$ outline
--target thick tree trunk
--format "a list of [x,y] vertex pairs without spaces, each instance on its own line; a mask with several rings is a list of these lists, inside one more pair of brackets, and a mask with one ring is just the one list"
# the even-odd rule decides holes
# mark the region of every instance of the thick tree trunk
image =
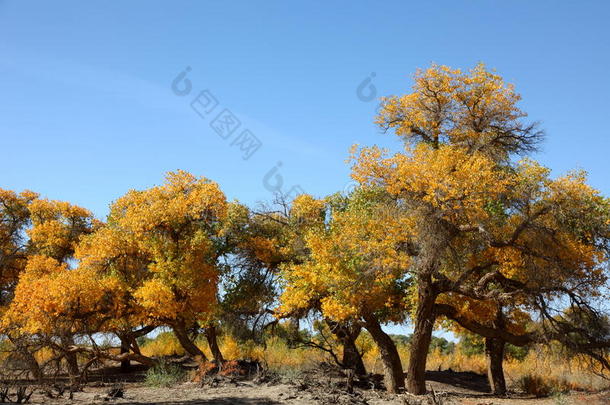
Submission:
[[384,369],[384,380],[388,392],[393,393],[398,393],[401,388],[404,388],[404,375],[399,355],[396,347],[390,336],[384,332],[375,316],[367,313],[364,317],[366,328],[379,348]]
[[[129,341],[127,337],[120,337],[121,342],[120,353],[120,354],[129,353],[130,349]],[[127,373],[131,370],[131,365],[130,361],[127,357],[126,359],[122,360],[120,364],[120,369],[122,373]]]
[[360,326],[351,325],[344,323],[335,322],[331,320],[327,319],[326,322],[331,331],[343,346],[342,364],[344,368],[354,370],[355,375],[362,376],[366,375],[366,370],[360,353],[358,350],[355,342],[359,335],[361,330]]
[[355,339],[351,336],[347,335],[345,339],[342,340],[343,346],[343,356],[342,361],[345,368],[353,369],[356,375],[362,376],[366,375],[366,371],[361,355],[358,350],[355,343]]
[[73,353],[67,353],[65,358],[68,368],[69,375],[72,377],[76,377],[80,375],[79,369],[77,355]]
[[485,350],[487,362],[487,371],[489,383],[493,394],[501,396],[506,395],[506,384],[503,369],[503,362],[505,342],[503,340],[496,338],[485,338]]
[[156,328],[153,326],[144,326],[139,329],[135,330],[130,329],[117,332],[116,334],[121,343],[120,350],[120,354],[122,355],[123,359],[120,366],[121,372],[126,373],[130,372],[131,368],[131,362],[129,354],[130,351],[139,356],[141,353],[137,340],[138,337],[144,336]]
[[218,345],[217,338],[217,331],[214,325],[204,328],[204,333],[208,342],[212,355],[217,364],[224,364],[224,358],[220,349]]
[[203,361],[207,361],[207,357],[205,355],[194,343],[189,337],[185,327],[181,324],[176,324],[173,328],[174,333],[178,340],[181,345],[187,353],[195,357],[199,357]]
[[422,395],[426,393],[425,379],[426,363],[435,320],[434,306],[436,298],[436,294],[433,288],[431,280],[419,283],[418,300],[415,317],[415,327],[411,342],[410,357],[407,375],[407,389],[411,394]]

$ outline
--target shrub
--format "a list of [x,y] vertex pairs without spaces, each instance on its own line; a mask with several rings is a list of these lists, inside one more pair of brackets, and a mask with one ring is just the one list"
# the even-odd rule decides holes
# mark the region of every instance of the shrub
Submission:
[[517,385],[521,391],[525,392],[524,393],[538,397],[548,396],[551,392],[550,386],[546,383],[542,377],[529,374],[527,374],[520,377],[517,381]]
[[167,362],[161,361],[147,371],[145,381],[146,385],[153,387],[170,387],[184,380],[185,374],[184,370],[177,365]]

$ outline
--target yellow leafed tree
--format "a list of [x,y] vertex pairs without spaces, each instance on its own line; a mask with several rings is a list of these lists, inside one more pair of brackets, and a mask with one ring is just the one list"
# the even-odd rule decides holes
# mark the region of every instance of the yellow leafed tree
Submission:
[[[534,150],[542,135],[535,125],[524,121],[526,114],[517,107],[520,96],[495,73],[489,71],[481,64],[466,72],[437,65],[416,74],[412,92],[404,96],[389,97],[384,100],[377,122],[382,128],[393,131],[405,141],[405,151],[391,156],[376,147],[357,150],[352,175],[365,187],[383,187],[404,209],[404,213],[414,225],[410,242],[414,247],[411,265],[402,271],[413,276],[416,286],[412,291],[414,331],[407,377],[408,390],[416,394],[425,393],[424,371],[434,320],[437,316],[454,314],[469,299],[489,304],[472,306],[483,312],[470,315],[473,322],[493,316],[498,305],[536,312],[544,319],[551,319],[544,306],[555,298],[563,297],[575,303],[593,297],[606,280],[604,263],[608,256],[609,226],[609,205],[606,199],[586,184],[584,174],[573,174],[557,179],[551,179],[547,170],[528,160],[516,163],[514,156]],[[439,306],[436,299],[446,296],[444,303],[451,302],[459,308]]]

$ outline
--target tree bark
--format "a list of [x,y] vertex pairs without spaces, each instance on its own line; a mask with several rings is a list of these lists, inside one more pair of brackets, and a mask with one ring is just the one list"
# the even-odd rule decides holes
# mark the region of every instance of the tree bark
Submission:
[[217,334],[216,327],[212,325],[204,329],[204,333],[208,342],[212,355],[217,364],[224,364],[224,358],[220,349],[218,345],[217,338]]
[[31,374],[33,378],[39,382],[42,382],[43,375],[37,360],[32,352],[28,349],[27,344],[23,344],[23,339],[19,338],[15,339],[9,336],[8,338],[15,347],[18,354],[21,359],[26,363]]
[[485,350],[487,362],[487,374],[492,393],[496,395],[502,396],[506,395],[506,384],[503,369],[503,362],[505,342],[497,338],[485,338]]
[[348,336],[342,341],[343,345],[343,355],[342,362],[346,368],[353,369],[356,375],[361,376],[366,375],[366,369],[363,362],[361,355],[358,350],[356,346],[355,341],[351,336]]
[[99,359],[107,359],[119,362],[121,362],[125,359],[129,359],[144,365],[150,366],[154,366],[158,362],[151,358],[144,356],[140,354],[130,353],[125,353],[117,355],[107,352],[98,350],[90,347],[84,347],[72,346],[67,349],[67,352],[75,354],[76,353],[86,353],[95,357]]
[[[68,368],[68,372],[71,377],[78,377],[80,374],[79,370],[77,354],[75,352],[67,351],[65,354],[65,358]],[[75,345],[75,343],[72,336],[67,335],[60,338],[62,344],[64,348],[67,348]]]
[[360,353],[358,350],[355,342],[359,335],[362,327],[332,321],[327,318],[326,322],[331,331],[343,346],[343,350],[342,363],[344,368],[354,370],[355,375],[362,376],[366,375],[366,370]]
[[369,313],[364,316],[365,326],[368,331],[379,348],[384,369],[384,379],[388,393],[398,393],[401,388],[404,388],[404,375],[399,355],[396,346],[390,336],[384,332],[375,316]]
[[[127,337],[120,337],[121,342],[120,353],[120,354],[129,353],[130,349],[130,346],[129,341]],[[129,358],[126,358],[121,361],[120,366],[120,371],[123,373],[127,373],[129,372],[131,368],[131,364]]]
[[68,366],[68,371],[70,376],[75,377],[79,375],[79,371],[77,355],[73,353],[67,353],[65,358]]
[[426,363],[434,325],[435,321],[435,316],[434,307],[436,296],[431,280],[429,278],[420,282],[418,293],[418,300],[415,317],[415,327],[411,342],[410,353],[410,357],[407,374],[407,389],[411,394],[422,395],[426,393],[425,379]]
[[20,352],[20,354],[26,363],[32,376],[36,381],[41,382],[43,378],[43,376],[41,368],[33,354],[27,350]]
[[203,361],[207,361],[207,358],[203,352],[194,343],[189,337],[185,327],[183,324],[177,324],[173,326],[173,331],[179,342],[186,352],[192,356],[198,357]]

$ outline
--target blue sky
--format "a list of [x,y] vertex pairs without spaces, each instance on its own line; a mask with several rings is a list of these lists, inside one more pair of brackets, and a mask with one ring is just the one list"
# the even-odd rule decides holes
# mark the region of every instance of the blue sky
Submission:
[[[382,134],[373,124],[375,102],[358,99],[356,89],[370,75],[377,96],[408,92],[414,70],[434,62],[467,69],[481,60],[497,70],[523,94],[522,108],[546,130],[548,137],[541,154],[534,156],[559,174],[576,167],[589,171],[591,184],[610,195],[608,108],[610,51],[609,2],[485,1],[290,2],[116,1],[0,1],[0,187],[17,190],[31,189],[53,199],[68,200],[88,208],[103,218],[109,203],[131,188],[142,188],[161,183],[164,172],[181,168],[217,181],[229,197],[250,204],[271,199],[270,190],[262,182],[279,161],[282,166],[270,175],[280,175],[284,192],[296,185],[318,197],[350,186],[349,167],[345,162],[350,144],[400,146],[394,136]],[[242,123],[227,141],[210,128],[211,120],[226,108]],[[246,128],[261,141],[262,147],[246,161],[238,147],[230,144]],[[216,109],[202,119],[189,105],[204,89],[218,101]],[[191,94],[178,97],[171,89],[173,79],[188,66]]]
[[[516,85],[523,96],[522,106],[534,120],[540,120],[548,135],[542,154],[535,156],[558,174],[575,167],[589,170],[592,184],[610,195],[606,153],[610,144],[607,122],[608,113],[610,36],[607,20],[610,9],[606,2],[486,2],[482,1],[422,2],[269,2],[105,2],[59,1],[55,2],[1,1],[0,6],[0,141],[0,187],[18,190],[30,188],[50,198],[68,200],[91,209],[102,218],[109,203],[130,189],[161,183],[164,172],[180,168],[217,180],[230,198],[249,203],[267,200],[272,196],[262,179],[279,162],[284,191],[297,184],[311,194],[322,195],[349,187],[349,169],[345,161],[350,144],[399,146],[398,141],[373,126],[375,103],[362,101],[356,95],[357,86],[372,73],[376,96],[407,92],[415,69],[436,62],[466,69],[482,60]],[[242,123],[227,141],[212,130],[209,123],[225,107]],[[246,161],[233,140],[246,128],[262,142],[262,147]],[[203,119],[190,108],[191,101],[205,89],[219,101],[216,110]],[[190,96],[176,96],[171,89],[172,80],[189,65],[192,90]]]

